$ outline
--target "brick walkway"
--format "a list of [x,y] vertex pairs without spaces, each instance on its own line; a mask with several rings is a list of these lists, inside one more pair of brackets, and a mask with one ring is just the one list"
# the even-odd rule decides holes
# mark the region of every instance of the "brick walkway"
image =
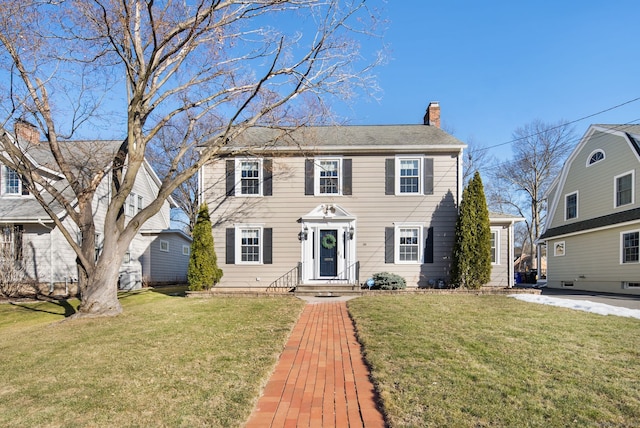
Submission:
[[283,427],[385,427],[384,420],[374,401],[374,388],[369,379],[369,372],[362,358],[359,344],[356,339],[353,324],[348,314],[345,302],[307,304],[291,335],[272,375],[247,424],[246,428]]

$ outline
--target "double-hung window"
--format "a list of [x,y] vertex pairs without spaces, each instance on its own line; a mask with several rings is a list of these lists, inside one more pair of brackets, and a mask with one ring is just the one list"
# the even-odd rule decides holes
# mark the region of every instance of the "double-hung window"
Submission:
[[573,219],[578,217],[578,193],[574,192],[565,196],[565,220]]
[[640,263],[640,231],[621,232],[621,264],[634,263]]
[[500,233],[498,229],[492,229],[491,232],[491,264],[496,265],[500,263],[499,258],[499,249],[500,237]]
[[632,171],[615,177],[615,207],[619,207],[625,205],[632,204],[634,201],[634,172]]
[[385,195],[434,195],[434,159],[420,155],[408,155],[406,156],[397,156],[394,158],[389,158],[385,160]]
[[14,170],[6,166],[3,169],[3,190],[2,188],[4,194],[17,195],[21,194],[21,182],[19,174]]
[[237,169],[239,174],[239,180],[240,184],[239,189],[241,195],[260,195],[260,183],[261,179],[260,174],[261,169],[261,164],[260,160],[239,160],[239,168]]
[[225,264],[272,264],[273,250],[272,237],[273,233],[273,229],[256,224],[241,224],[226,229],[226,249]]
[[340,168],[341,164],[340,159],[321,159],[316,162],[316,175],[318,183],[317,186],[318,190],[317,194],[324,195],[336,195],[340,194],[340,185],[341,177]]
[[272,159],[241,157],[242,158],[228,159],[226,162],[226,192],[227,196],[235,196],[254,197],[271,196],[273,191],[273,163]]
[[398,158],[398,169],[399,173],[398,182],[398,193],[403,194],[421,194],[420,178],[421,162],[421,158]]
[[398,230],[398,262],[418,262],[420,259],[420,227],[400,227]]

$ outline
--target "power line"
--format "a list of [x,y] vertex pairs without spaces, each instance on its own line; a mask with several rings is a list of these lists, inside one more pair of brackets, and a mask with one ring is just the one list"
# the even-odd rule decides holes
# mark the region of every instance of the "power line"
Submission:
[[561,124],[554,127],[548,128],[544,130],[534,134],[521,137],[502,143],[497,144],[485,147],[478,148],[477,150],[487,150],[513,143],[533,137],[540,135],[546,132],[564,127],[598,115],[619,108],[623,106],[640,100],[640,96],[622,103],[589,115],[568,122],[564,122]]

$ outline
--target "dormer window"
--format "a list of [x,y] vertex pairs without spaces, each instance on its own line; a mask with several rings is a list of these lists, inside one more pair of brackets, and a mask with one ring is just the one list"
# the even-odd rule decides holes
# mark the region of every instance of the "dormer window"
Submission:
[[591,153],[588,159],[587,166],[587,167],[592,165],[605,159],[605,154],[603,150],[599,149]]
[[0,180],[2,184],[1,193],[5,195],[16,195],[27,194],[23,193],[23,189],[22,182],[18,173],[14,170],[6,166],[3,166],[2,169],[1,179]]

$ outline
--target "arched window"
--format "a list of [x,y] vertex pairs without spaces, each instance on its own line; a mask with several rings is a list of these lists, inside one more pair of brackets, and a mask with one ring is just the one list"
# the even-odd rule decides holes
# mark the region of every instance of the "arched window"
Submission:
[[594,164],[605,159],[605,154],[603,150],[598,149],[598,150],[593,151],[590,155],[587,162],[587,166],[593,165]]

